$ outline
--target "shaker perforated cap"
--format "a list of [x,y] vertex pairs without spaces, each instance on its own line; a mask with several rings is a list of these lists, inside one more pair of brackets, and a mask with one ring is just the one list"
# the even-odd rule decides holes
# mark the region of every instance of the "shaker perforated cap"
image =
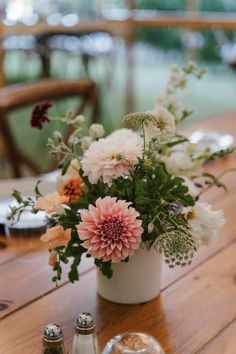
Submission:
[[95,326],[92,315],[90,313],[84,312],[80,314],[79,314],[78,318],[77,318],[75,327],[77,332],[83,334],[89,334],[94,332],[95,328]]
[[44,339],[48,341],[55,341],[63,338],[63,332],[60,326],[56,324],[51,324],[53,323],[46,325],[44,332]]

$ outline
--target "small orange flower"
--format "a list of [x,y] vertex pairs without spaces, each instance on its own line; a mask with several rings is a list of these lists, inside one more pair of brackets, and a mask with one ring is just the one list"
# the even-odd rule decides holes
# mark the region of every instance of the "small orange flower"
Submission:
[[68,198],[68,202],[71,203],[79,200],[84,189],[84,183],[81,177],[79,176],[74,177],[66,178],[64,182],[61,186],[59,192],[60,195],[65,197]]
[[67,203],[69,199],[64,196],[59,195],[59,194],[56,190],[55,192],[47,194],[45,197],[39,197],[36,201],[34,207],[36,209],[40,210],[44,210],[48,212],[49,213],[56,212],[60,213],[64,210],[62,206],[63,203]]
[[47,229],[45,234],[41,236],[40,240],[44,242],[48,242],[49,244],[49,249],[50,251],[58,247],[67,245],[71,239],[71,230],[70,228],[65,230],[64,229],[61,225],[57,225],[57,226],[50,228]]

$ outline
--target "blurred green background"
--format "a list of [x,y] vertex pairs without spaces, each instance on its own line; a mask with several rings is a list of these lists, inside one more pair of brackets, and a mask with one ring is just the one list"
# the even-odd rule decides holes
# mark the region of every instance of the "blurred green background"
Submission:
[[[233,47],[235,40],[235,31],[205,30],[200,32],[188,31],[182,29],[162,28],[160,29],[138,29],[135,34],[136,42],[133,49],[134,71],[134,85],[135,111],[141,111],[150,109],[154,106],[157,96],[163,92],[168,78],[169,66],[174,63],[184,65],[189,58],[196,60],[201,67],[208,67],[209,72],[204,80],[191,82],[188,90],[180,94],[180,98],[186,108],[195,110],[189,122],[209,118],[227,111],[235,110],[236,78],[236,71],[223,59],[221,49],[225,44]],[[90,77],[99,85],[102,111],[101,118],[107,132],[120,126],[125,112],[125,87],[127,74],[126,51],[124,43],[121,39],[116,39],[113,58],[110,84],[106,81],[107,71],[107,64],[102,57],[90,62]],[[20,146],[44,169],[48,158],[46,143],[47,139],[54,129],[59,127],[53,123],[45,125],[42,131],[38,131],[31,128],[29,123],[32,107],[17,110],[11,114],[11,122]],[[34,1],[34,9],[42,17],[59,10],[64,13],[77,12],[82,19],[98,17],[98,7],[105,12],[115,8],[121,9],[128,5],[126,1],[111,0],[57,1],[52,2],[43,0],[44,6],[40,5],[40,1]],[[10,51],[5,54],[4,68],[6,79],[8,84],[33,80],[41,77],[42,72],[41,63],[36,53],[20,51]],[[80,57],[56,50],[51,57],[51,76],[58,78],[68,78],[79,79],[86,76]],[[191,5],[191,1],[177,0],[138,0],[133,2],[136,9],[155,10],[180,10],[185,11]],[[198,2],[199,11],[211,11],[232,12],[236,11],[236,0],[205,0]],[[73,99],[68,99],[56,103],[51,111],[52,115],[64,115],[68,109],[75,109],[77,102]]]

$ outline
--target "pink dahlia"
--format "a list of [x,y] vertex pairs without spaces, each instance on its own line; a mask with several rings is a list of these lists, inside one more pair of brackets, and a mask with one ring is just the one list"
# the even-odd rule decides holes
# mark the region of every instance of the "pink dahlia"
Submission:
[[92,255],[94,258],[101,259],[105,261],[111,261],[115,263],[123,260],[134,253],[138,248],[141,242],[141,236],[144,229],[141,227],[142,221],[137,219],[140,214],[132,207],[130,207],[130,203],[123,200],[117,200],[117,198],[108,196],[102,199],[100,197],[96,202],[96,206],[89,205],[88,210],[82,210],[81,215],[82,222],[77,226],[77,229],[80,239],[83,240],[82,246],[88,249],[88,253]]

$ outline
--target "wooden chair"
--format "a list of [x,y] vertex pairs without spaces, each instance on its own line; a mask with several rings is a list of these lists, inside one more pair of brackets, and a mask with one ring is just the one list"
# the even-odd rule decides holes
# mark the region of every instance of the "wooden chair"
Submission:
[[[96,123],[98,118],[99,109],[98,94],[97,88],[95,84],[86,80],[77,81],[67,80],[57,80],[45,79],[33,83],[19,84],[7,87],[0,90],[0,130],[5,149],[7,159],[9,160],[14,177],[23,177],[22,168],[25,164],[34,174],[39,174],[40,172],[38,168],[17,146],[8,121],[8,113],[12,110],[27,105],[33,104],[42,101],[76,96],[82,99],[77,114],[81,114],[87,105],[92,105],[92,122]],[[68,131],[64,133],[68,137]]]

